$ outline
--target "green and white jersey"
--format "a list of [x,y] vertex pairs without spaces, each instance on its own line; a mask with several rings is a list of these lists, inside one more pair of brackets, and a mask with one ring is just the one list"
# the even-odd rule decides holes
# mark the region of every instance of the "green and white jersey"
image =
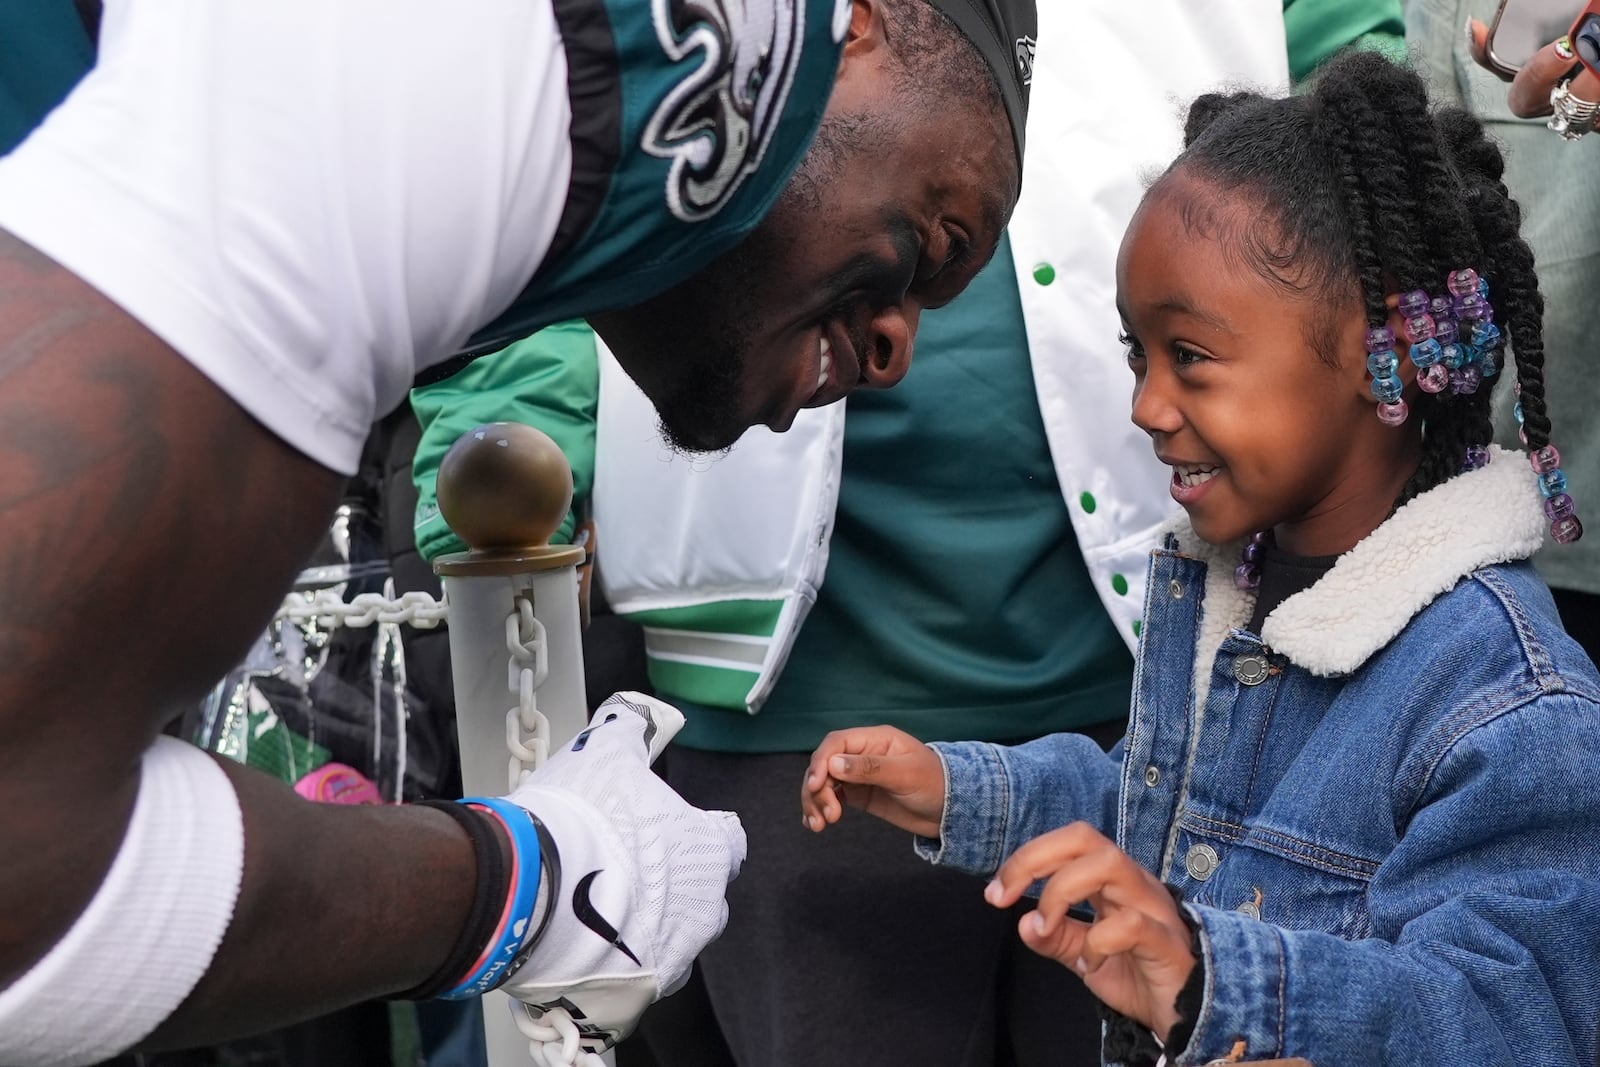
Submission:
[[831,89],[850,12],[849,0],[555,0],[552,6],[563,38],[574,117],[571,128],[572,177],[561,221],[543,265],[509,311],[472,339],[474,351],[490,351],[555,321],[636,304],[697,270],[748,233],[771,208],[815,132]]
[[106,8],[96,67],[20,148],[0,161],[0,225],[77,274],[146,325],[278,436],[332,470],[353,472],[372,421],[399,403],[420,371],[472,346],[650,296],[740,241],[769,209],[814,135],[836,72],[850,5],[836,0],[342,0],[217,3],[213,0],[129,0]]

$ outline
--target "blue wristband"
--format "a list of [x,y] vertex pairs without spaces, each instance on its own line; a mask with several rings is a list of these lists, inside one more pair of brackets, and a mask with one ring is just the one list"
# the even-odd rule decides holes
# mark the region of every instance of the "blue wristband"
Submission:
[[504,826],[512,847],[514,871],[508,896],[496,933],[464,979],[446,992],[439,994],[439,998],[457,1000],[476,997],[494,989],[510,975],[524,946],[532,940],[531,920],[538,897],[542,877],[541,848],[537,824],[530,812],[518,805],[500,798],[470,797],[458,803],[485,810]]

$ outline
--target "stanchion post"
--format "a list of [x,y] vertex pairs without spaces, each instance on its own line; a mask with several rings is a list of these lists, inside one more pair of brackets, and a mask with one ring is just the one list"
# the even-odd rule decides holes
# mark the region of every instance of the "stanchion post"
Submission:
[[[549,744],[557,746],[579,733],[587,723],[576,568],[584,559],[583,549],[547,543],[570,509],[573,492],[571,470],[559,447],[544,433],[519,423],[493,423],[465,433],[446,454],[438,474],[437,497],[443,518],[469,548],[435,562],[449,606],[448,625],[463,783],[466,795],[502,795],[514,787],[508,738],[508,713],[514,721],[519,707],[518,674],[508,647],[507,620],[518,616],[517,597],[527,596],[542,627],[548,672],[536,689],[537,708],[549,720]],[[483,999],[489,1067],[527,1067],[530,1061],[528,1041],[516,1030],[505,995],[493,992]]]

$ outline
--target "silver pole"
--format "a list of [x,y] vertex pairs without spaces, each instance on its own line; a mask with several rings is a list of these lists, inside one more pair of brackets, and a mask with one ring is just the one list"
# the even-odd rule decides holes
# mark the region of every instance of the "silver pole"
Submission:
[[[518,594],[530,595],[535,618],[543,625],[549,672],[534,694],[539,711],[549,720],[551,747],[565,743],[587,725],[576,565],[585,557],[582,548],[548,546],[548,539],[570,507],[573,481],[564,456],[547,436],[525,425],[498,423],[468,431],[452,448],[439,468],[438,497],[445,519],[471,549],[436,561],[449,606],[448,625],[463,783],[466,795],[502,795],[517,785],[507,742],[507,719],[520,704],[506,633],[506,619],[515,615]],[[526,1067],[530,1062],[528,1041],[515,1027],[506,995],[495,991],[482,998],[489,1067]]]

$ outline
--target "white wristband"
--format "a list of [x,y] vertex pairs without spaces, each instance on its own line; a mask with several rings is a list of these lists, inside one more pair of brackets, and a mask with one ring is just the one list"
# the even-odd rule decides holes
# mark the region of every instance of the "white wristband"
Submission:
[[190,745],[163,736],[144,755],[138,796],[124,841],[101,886],[76,923],[36,965],[0,994],[0,1063],[22,1067],[70,1067],[109,1059],[146,1037],[186,999],[208,967],[230,921],[242,879],[244,849],[242,815],[232,785],[211,757]]

